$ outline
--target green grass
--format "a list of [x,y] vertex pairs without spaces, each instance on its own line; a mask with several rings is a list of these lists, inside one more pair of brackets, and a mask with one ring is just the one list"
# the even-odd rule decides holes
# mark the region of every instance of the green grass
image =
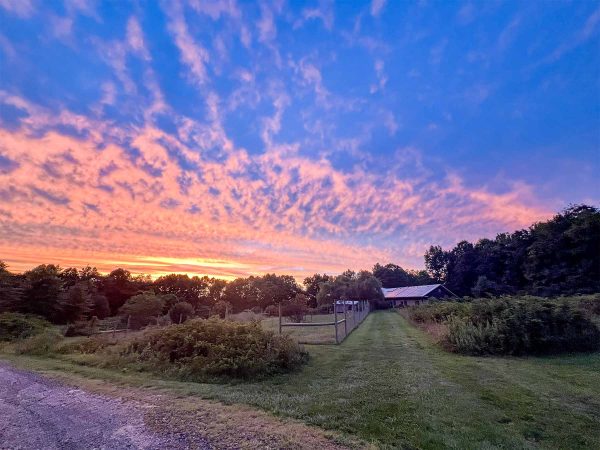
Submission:
[[[299,342],[305,343],[326,344],[335,344],[335,329],[332,324],[331,326],[305,327],[284,327],[283,332]],[[318,314],[320,315],[306,316],[305,323],[334,322],[334,314]],[[279,332],[279,317],[267,317],[261,321],[261,325],[264,329]],[[340,340],[343,336],[343,325],[339,325],[339,333]],[[282,323],[291,322],[289,318],[284,318]]]
[[375,312],[339,346],[310,346],[311,361],[300,373],[276,377],[262,382],[225,385],[187,383],[153,379],[149,374],[125,374],[75,365],[66,361],[17,357],[16,361],[32,368],[65,371],[93,378],[103,377],[112,381],[165,388],[181,395],[196,395],[225,402],[250,404],[279,415],[295,417],[311,424],[349,434],[385,448],[600,448],[600,353],[538,358],[469,357],[447,353],[435,346],[427,335],[412,326],[396,312]]

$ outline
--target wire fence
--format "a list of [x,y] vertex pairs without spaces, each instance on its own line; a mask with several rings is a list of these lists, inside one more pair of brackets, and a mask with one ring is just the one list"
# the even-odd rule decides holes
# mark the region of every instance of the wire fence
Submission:
[[[370,306],[368,301],[344,301],[333,304],[333,315],[328,315],[333,320],[310,322],[284,322],[281,310],[281,304],[279,307],[279,321],[278,323],[279,333],[282,334],[284,328],[296,328],[303,329],[317,327],[327,328],[332,333],[333,343],[328,339],[318,339],[324,335],[326,336],[330,334],[325,329],[325,333],[306,333],[302,337],[298,337],[298,342],[302,344],[317,344],[321,343],[325,344],[330,343],[340,344],[368,315],[370,311]],[[316,335],[317,339],[311,339],[312,335]]]

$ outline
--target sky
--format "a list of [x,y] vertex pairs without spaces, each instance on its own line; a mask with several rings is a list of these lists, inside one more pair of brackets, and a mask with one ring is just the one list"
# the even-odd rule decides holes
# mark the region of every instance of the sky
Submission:
[[334,274],[347,269],[370,269],[376,261],[417,269],[424,267],[423,254],[431,244],[447,248],[464,239],[473,240],[527,227],[574,203],[600,203],[600,1],[463,2],[429,1],[184,1],[0,0],[0,258],[18,273],[44,262],[79,267],[89,264],[104,272],[118,267],[155,276],[175,272],[231,278],[268,273],[291,274],[299,279],[315,272]]

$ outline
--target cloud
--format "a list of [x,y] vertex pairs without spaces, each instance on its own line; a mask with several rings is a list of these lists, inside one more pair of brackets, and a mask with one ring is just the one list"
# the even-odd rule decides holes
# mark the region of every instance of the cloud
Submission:
[[150,59],[150,55],[146,47],[144,38],[142,30],[138,20],[136,17],[132,16],[129,19],[127,23],[126,38],[130,49],[134,52],[142,56],[144,59],[148,60]]
[[378,81],[377,84],[372,84],[370,88],[370,93],[372,94],[378,91],[382,91],[385,87],[387,83],[388,79],[385,73],[384,68],[384,63],[382,59],[377,59],[374,64],[374,68],[376,75]]
[[[89,119],[65,110],[56,115],[16,97],[3,98],[28,110],[19,130],[0,130],[0,151],[11,167],[4,175],[3,186],[15,186],[14,190],[0,192],[3,199],[0,234],[12,238],[0,240],[7,261],[25,265],[24,253],[52,256],[48,261],[91,261],[107,259],[102,267],[130,264],[132,268],[157,274],[177,270],[230,277],[272,271],[303,276],[315,271],[338,272],[348,267],[368,267],[377,261],[396,260],[410,267],[420,264],[420,259],[398,247],[390,248],[365,244],[364,239],[379,241],[394,236],[409,245],[404,235],[423,246],[411,250],[415,254],[428,243],[475,237],[524,226],[548,215],[546,211],[523,202],[534,198],[528,185],[518,184],[500,195],[484,188],[468,188],[457,174],[440,183],[428,177],[425,171],[417,178],[409,176],[405,159],[391,160],[383,172],[372,172],[360,167],[341,171],[324,158],[310,159],[272,143],[272,136],[277,133],[287,100],[284,94],[274,97],[275,115],[264,123],[268,151],[253,155],[232,145],[220,125],[220,101],[215,95],[209,95],[210,124],[181,119],[178,135],[169,134],[148,124],[141,128],[116,129],[112,123]],[[214,160],[210,150],[217,141],[223,150],[220,159]],[[78,135],[67,135],[57,130],[67,125],[79,129]],[[114,135],[128,146],[115,143]],[[189,162],[182,167],[180,157]],[[108,262],[110,254],[119,255]]]
[[586,42],[592,37],[597,34],[598,25],[600,22],[600,7],[598,7],[587,19],[579,31],[570,38],[566,40],[558,47],[546,58],[542,62],[542,64],[556,62],[564,55]]
[[334,21],[334,3],[330,0],[320,0],[318,6],[314,8],[304,8],[301,13],[301,18],[295,21],[293,27],[296,28],[302,27],[307,21],[318,19],[322,21],[324,28],[330,31],[333,29]]
[[195,41],[190,33],[186,23],[182,5],[177,1],[164,3],[164,8],[169,19],[167,27],[175,40],[175,43],[179,51],[182,62],[189,70],[191,79],[197,84],[201,86],[208,82],[209,79],[206,67],[209,61],[209,53],[202,45]]
[[371,0],[370,12],[373,17],[378,17],[381,13],[386,4],[386,0]]
[[10,12],[21,18],[25,18],[29,17],[35,13],[35,9],[31,0],[0,0],[0,7],[1,7]]

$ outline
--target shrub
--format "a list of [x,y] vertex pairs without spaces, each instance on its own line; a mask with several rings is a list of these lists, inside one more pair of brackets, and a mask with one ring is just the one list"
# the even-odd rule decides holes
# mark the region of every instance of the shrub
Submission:
[[63,340],[63,338],[59,331],[53,328],[49,328],[41,333],[32,336],[26,339],[16,342],[14,347],[17,354],[27,354],[31,355],[42,356],[54,353],[55,346]]
[[18,313],[13,313],[8,312],[0,314],[0,341],[9,341],[26,338],[42,332],[52,325],[49,322],[42,318],[37,316],[26,315]]
[[228,313],[232,312],[232,308],[231,304],[225,301],[221,300],[220,300],[215,303],[211,310],[211,315],[215,315],[221,318],[225,318],[227,314]]
[[279,315],[279,309],[277,305],[268,305],[265,309],[264,311],[265,315],[269,316],[270,317],[275,317]]
[[506,299],[472,302],[469,313],[466,317],[452,316],[448,321],[449,326],[447,340],[456,352],[471,354],[507,354],[511,355],[542,354],[582,351],[592,351],[600,349],[600,330],[580,311],[563,302],[534,299],[529,298],[521,300]]
[[129,324],[131,329],[138,329],[148,325],[151,323],[156,323],[157,319],[162,313],[164,303],[162,299],[152,292],[144,292],[144,293],[136,295],[128,299],[125,303],[119,310],[119,315],[125,317],[130,316]]
[[263,330],[258,323],[242,323],[225,321],[213,318],[208,320],[198,319],[192,320],[180,325],[173,325],[165,328],[146,331],[142,336],[123,346],[120,355],[126,362],[139,364],[141,368],[163,372],[169,375],[188,380],[203,381],[227,378],[243,379],[258,378],[274,374],[287,372],[296,369],[307,360],[308,354],[289,337],[276,335],[272,332]]
[[172,323],[176,323],[177,324],[185,322],[187,319],[192,317],[194,313],[194,309],[192,305],[186,302],[177,302],[170,308],[168,313]]
[[95,334],[97,331],[99,322],[98,318],[94,316],[88,321],[78,321],[72,324],[68,324],[64,334],[66,337],[81,336],[89,336]]

